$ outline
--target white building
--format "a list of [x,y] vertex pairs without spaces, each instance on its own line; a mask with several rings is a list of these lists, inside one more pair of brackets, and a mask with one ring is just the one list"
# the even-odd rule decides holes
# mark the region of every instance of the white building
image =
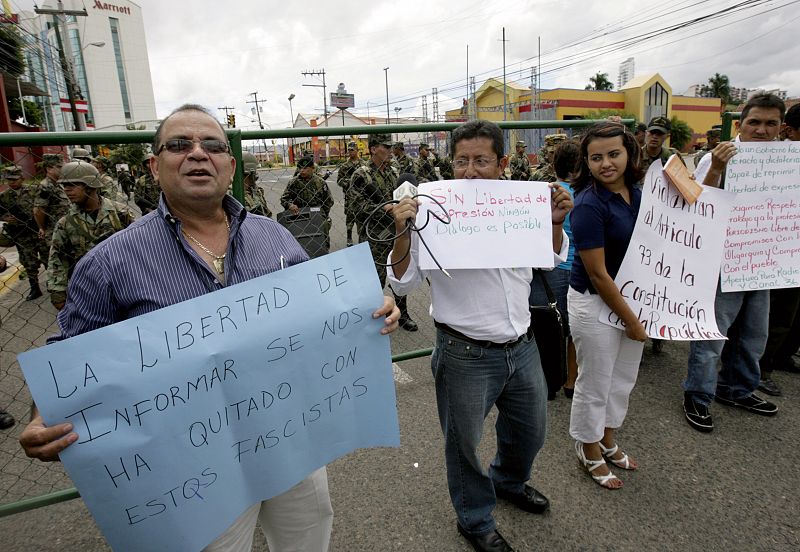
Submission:
[[[157,123],[154,97],[141,8],[136,4],[127,0],[84,2],[80,0],[63,0],[64,10],[86,10],[87,16],[68,15],[62,20],[66,25],[66,34],[62,25],[60,31],[62,44],[67,40],[64,50],[72,53],[72,65],[80,93],[88,104],[85,119],[87,129],[106,130],[124,130],[128,127],[154,129]],[[26,54],[28,79],[51,96],[37,100],[45,113],[45,124],[50,131],[74,130],[72,111],[62,111],[62,99],[69,98],[59,57],[58,39],[54,25],[54,16],[21,11],[18,18],[27,43]],[[48,0],[39,6],[43,9],[57,9],[57,2]]]
[[620,64],[619,69],[618,77],[617,90],[619,90],[629,81],[635,76],[635,63],[633,57],[630,57]]

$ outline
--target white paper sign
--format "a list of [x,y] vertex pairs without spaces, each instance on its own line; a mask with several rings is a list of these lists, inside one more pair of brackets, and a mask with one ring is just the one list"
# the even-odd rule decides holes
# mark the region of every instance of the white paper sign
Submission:
[[[544,183],[523,181],[475,180],[438,181],[419,184],[418,193],[427,195],[434,199],[419,197],[421,204],[417,215],[416,226],[422,229],[420,235],[444,269],[469,269],[535,267],[553,268],[552,230],[549,187]],[[420,243],[420,268],[425,269],[436,269],[437,265],[425,247]],[[446,224],[429,215],[429,211],[445,218],[443,212],[449,214],[451,221]]]
[[[692,205],[688,204],[678,191],[664,176],[661,163],[651,164],[644,181],[642,201],[632,237],[622,264],[615,278],[615,282],[625,300],[641,322],[650,337],[669,340],[717,340],[726,338],[719,331],[716,323],[714,305],[726,223],[729,217],[734,199],[733,194],[719,189],[706,187]],[[624,325],[616,314],[605,305],[600,314],[600,321],[622,329]]]
[[736,142],[737,153],[728,163],[725,182],[725,189],[738,194],[728,225],[721,278],[723,292],[794,287],[800,286],[800,142]]

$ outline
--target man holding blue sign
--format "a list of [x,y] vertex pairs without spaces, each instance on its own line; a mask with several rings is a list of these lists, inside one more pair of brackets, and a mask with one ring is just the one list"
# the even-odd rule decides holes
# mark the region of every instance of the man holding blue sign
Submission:
[[[238,202],[226,194],[236,167],[225,132],[209,111],[198,105],[183,105],[163,120],[155,135],[151,169],[163,192],[158,208],[92,250],[78,264],[69,285],[68,301],[58,317],[61,332],[49,341],[59,341],[234,285],[307,260],[308,256],[289,232],[272,220],[248,214]],[[284,493],[251,507],[205,550],[222,551],[242,551],[251,549],[256,520],[260,520],[271,550],[327,551],[333,517],[324,466]],[[28,456],[45,461],[56,461],[60,452],[80,439],[70,423],[46,427],[37,411],[19,439]],[[385,297],[383,305],[372,314],[374,318],[385,317],[384,335],[396,329],[399,313],[392,298]]]
[[[476,551],[508,552],[513,550],[498,531],[492,514],[498,497],[506,500],[528,513],[543,513],[549,506],[548,498],[528,484],[533,461],[545,439],[547,386],[532,331],[528,301],[532,271],[530,267],[451,270],[452,278],[443,272],[419,269],[418,238],[402,233],[395,241],[390,257],[389,281],[396,292],[405,295],[429,278],[431,288],[431,311],[437,331],[435,347],[431,363],[435,380],[439,418],[446,442],[445,449],[448,484],[451,500],[457,515],[457,528]],[[494,123],[479,120],[464,124],[452,132],[453,161],[456,179],[499,180],[507,164],[502,131]],[[571,194],[554,182],[551,187],[552,246],[558,265],[567,257],[569,243],[562,230],[563,222],[572,205]],[[485,419],[493,405],[500,413],[497,423],[497,454],[486,474],[477,452]],[[404,198],[393,209],[396,233],[400,234],[417,217],[417,199]]]

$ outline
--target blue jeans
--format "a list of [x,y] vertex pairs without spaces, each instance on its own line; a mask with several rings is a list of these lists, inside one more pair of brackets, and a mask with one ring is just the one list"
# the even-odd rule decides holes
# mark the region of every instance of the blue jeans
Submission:
[[[764,352],[768,334],[769,306],[769,290],[764,290],[722,293],[718,285],[715,302],[716,319],[719,331],[727,336],[729,340],[691,341],[688,362],[688,375],[682,386],[695,402],[709,406],[715,395],[729,399],[741,399],[749,396],[758,388],[760,377],[759,361]],[[717,372],[719,360],[723,363],[721,369]]]
[[[432,357],[432,371],[435,380],[439,418],[445,439],[445,453],[449,493],[460,525],[471,534],[480,535],[496,529],[492,513],[496,503],[495,488],[521,493],[530,476],[533,461],[544,442],[546,430],[546,410],[547,388],[535,341],[526,337],[510,348],[484,348],[437,330],[437,341]],[[482,467],[477,451],[481,439],[485,419],[494,405],[499,413],[496,424],[497,452],[487,473]]]

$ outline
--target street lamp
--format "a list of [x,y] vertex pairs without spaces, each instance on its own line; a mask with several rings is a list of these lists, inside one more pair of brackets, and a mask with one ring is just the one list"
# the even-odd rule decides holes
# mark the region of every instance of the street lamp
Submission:
[[399,123],[399,113],[402,109],[402,107],[394,107],[394,110],[396,114],[396,121],[398,125]]
[[385,77],[386,97],[386,101],[387,119],[385,123],[390,124],[389,98],[388,87],[388,71],[389,67],[388,67],[383,68],[383,69],[385,73]]
[[91,42],[84,45],[81,49],[82,51],[89,47],[90,46],[94,46],[99,48],[104,47],[106,43],[103,41],[98,41],[94,42]]

